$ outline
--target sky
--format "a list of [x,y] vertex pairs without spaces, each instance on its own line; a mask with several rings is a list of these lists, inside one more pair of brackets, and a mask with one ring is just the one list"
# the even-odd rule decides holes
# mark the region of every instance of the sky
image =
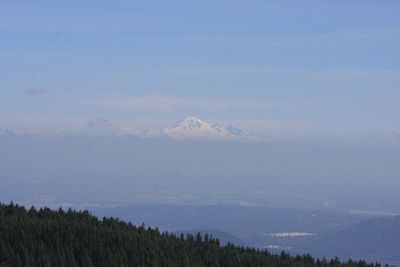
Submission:
[[400,28],[400,1],[225,1],[221,0],[187,1],[20,1],[2,0],[0,6],[0,128],[10,128],[39,133],[85,132],[88,120],[103,118],[120,127],[135,129],[151,129],[166,126],[185,117],[194,115],[212,122],[228,122],[264,137],[286,140],[321,140],[325,139],[346,140],[400,140],[399,116],[400,112]]
[[[128,200],[139,191],[148,190],[150,197],[166,191],[218,201],[227,192],[241,201],[252,203],[292,205],[324,207],[331,202],[335,207],[377,210],[390,209],[398,211],[396,190],[399,186],[400,110],[400,1],[321,1],[256,1],[217,0],[189,1],[102,1],[17,1],[1,0],[0,5],[0,177],[4,177],[0,195],[0,200],[31,199],[64,197],[69,201],[78,190],[85,197],[103,196],[105,192],[116,195],[123,191]],[[261,144],[233,142],[182,142],[109,137],[121,130],[157,129],[168,126],[189,116],[196,116],[210,123],[232,124],[241,129],[252,132],[267,142]],[[14,137],[1,134],[3,129],[12,129],[40,136],[33,139],[30,134]],[[108,134],[103,138],[91,138],[100,132]],[[263,197],[257,198],[258,190]]]

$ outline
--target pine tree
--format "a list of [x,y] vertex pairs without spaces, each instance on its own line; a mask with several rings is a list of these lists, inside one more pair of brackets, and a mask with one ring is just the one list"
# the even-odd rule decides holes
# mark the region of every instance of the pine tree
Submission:
[[88,212],[64,211],[60,210],[54,211],[46,208],[38,210],[31,208],[27,210],[14,204],[6,205],[0,205],[0,267],[27,266],[31,267],[40,266],[74,267],[83,266],[92,267],[125,266],[184,267],[188,266],[201,267],[211,266],[216,267],[262,267],[266,266],[271,267],[297,266],[302,267],[381,267],[377,264],[369,264],[364,261],[355,261],[341,262],[337,259],[327,260],[315,259],[309,255],[293,257],[286,253],[278,255],[273,255],[265,251],[239,247],[229,244],[221,246],[218,240],[208,235],[202,236],[199,232],[195,237],[189,234],[177,236],[167,233],[162,233],[157,229],[145,228],[144,225],[137,227],[113,218],[98,219]]

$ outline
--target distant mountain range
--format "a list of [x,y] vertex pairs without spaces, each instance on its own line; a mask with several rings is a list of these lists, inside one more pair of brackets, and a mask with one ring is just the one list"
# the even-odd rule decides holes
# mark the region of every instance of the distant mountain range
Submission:
[[309,244],[305,243],[302,251],[310,252],[314,255],[328,257],[339,256],[343,259],[349,258],[356,259],[364,259],[368,261],[379,261],[383,263],[388,263],[400,266],[400,216],[388,216],[368,220],[357,223],[335,232],[320,236]]
[[23,135],[23,132],[19,130],[3,128],[0,128],[0,136],[18,136]]
[[[136,136],[142,138],[166,139],[181,140],[197,140],[220,141],[260,142],[264,141],[263,139],[248,131],[242,130],[232,125],[226,126],[226,127],[216,124],[211,124],[196,117],[188,117],[168,127],[162,129],[133,131],[129,129],[119,127],[115,125],[110,121],[104,118],[97,118],[87,121],[86,125],[90,131],[88,133],[96,135]],[[20,136],[29,134],[19,130],[0,127],[0,136]]]
[[213,125],[196,117],[189,117],[180,121],[169,127],[163,129],[155,130],[133,132],[127,133],[144,138],[164,138],[180,140],[206,140],[229,141],[258,142],[262,142],[264,140],[250,132],[242,130],[231,125],[224,127],[217,124]]

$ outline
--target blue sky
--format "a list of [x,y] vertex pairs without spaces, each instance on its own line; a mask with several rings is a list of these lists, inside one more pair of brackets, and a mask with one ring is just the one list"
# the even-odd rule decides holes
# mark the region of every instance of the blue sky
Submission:
[[27,131],[46,132],[83,131],[87,120],[100,117],[108,119],[121,127],[138,128],[157,128],[190,115],[195,115],[214,122],[229,122],[262,135],[276,138],[333,137],[356,139],[360,136],[391,138],[399,135],[400,93],[400,1],[67,1],[6,1],[0,1],[0,127],[20,128]]

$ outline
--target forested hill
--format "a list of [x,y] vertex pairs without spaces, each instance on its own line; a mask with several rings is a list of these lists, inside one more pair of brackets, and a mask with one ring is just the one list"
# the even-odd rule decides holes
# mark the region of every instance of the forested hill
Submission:
[[141,266],[145,267],[158,266],[162,267],[173,266],[189,267],[194,266],[247,266],[251,267],[264,266],[336,266],[380,266],[372,264],[368,265],[364,261],[340,263],[336,260],[329,261],[312,259],[311,255],[292,257],[287,254],[274,255],[252,249],[242,248],[231,245],[221,246],[218,241],[207,236],[195,235],[177,236],[152,229],[147,229],[143,226],[139,227],[111,218],[99,219],[91,215],[86,211],[80,212],[59,210],[55,211],[46,208],[38,210],[32,208],[27,210],[23,207],[12,204],[8,205],[0,205],[0,267],[7,266],[61,266]]

